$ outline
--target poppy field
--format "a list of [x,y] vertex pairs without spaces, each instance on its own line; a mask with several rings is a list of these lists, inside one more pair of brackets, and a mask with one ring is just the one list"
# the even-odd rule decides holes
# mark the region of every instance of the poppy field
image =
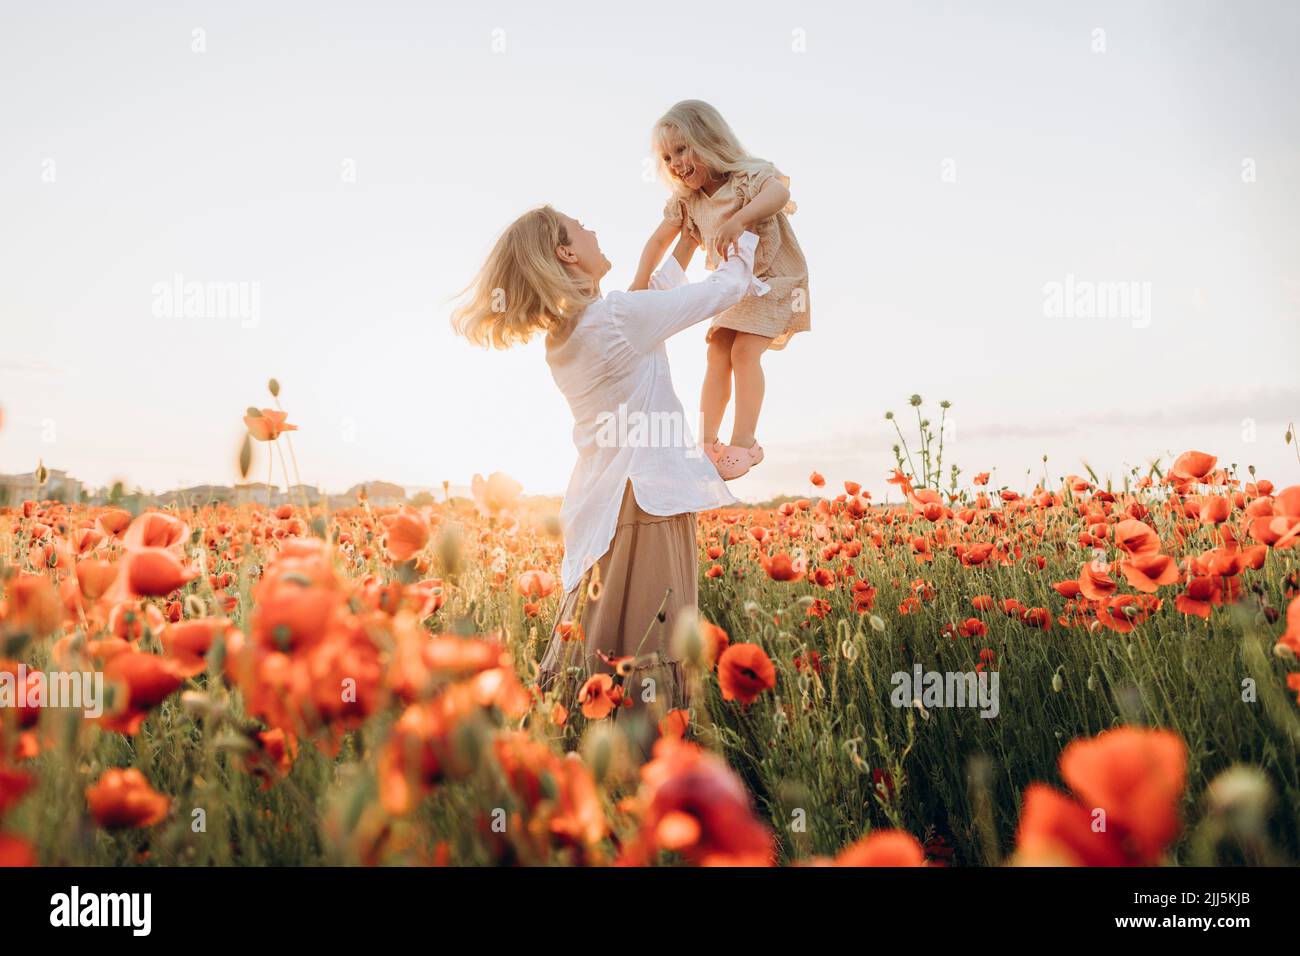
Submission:
[[[474,481],[473,495],[397,507],[195,503],[162,508],[128,500],[102,505],[25,500],[0,509],[0,865],[794,865],[901,866],[1288,864],[1300,857],[1300,486],[1237,473],[1201,450],[1114,483],[1075,474],[1025,487],[998,486],[989,473],[943,478],[939,449],[923,424],[918,448],[900,442],[888,500],[875,502],[851,476],[810,475],[807,496],[699,515],[700,614],[663,624],[691,691],[689,709],[662,711],[645,687],[625,686],[631,658],[539,688],[536,665],[551,639],[582,640],[580,621],[556,621],[562,542],[554,500],[530,498],[504,474]],[[249,410],[243,472],[257,453],[293,462],[291,422],[281,408]],[[52,700],[61,674],[103,686],[98,713]],[[954,702],[945,688],[980,688],[979,701]]]

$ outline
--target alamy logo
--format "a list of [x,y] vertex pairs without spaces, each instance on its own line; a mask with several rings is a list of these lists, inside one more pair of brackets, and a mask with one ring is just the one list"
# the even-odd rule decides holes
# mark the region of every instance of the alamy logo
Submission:
[[918,663],[911,673],[902,671],[894,673],[891,678],[894,688],[891,694],[891,704],[897,708],[919,705],[924,709],[941,708],[980,708],[980,718],[996,718],[1000,710],[999,693],[999,672],[989,670],[961,672],[924,671]]
[[629,411],[625,403],[620,403],[615,412],[604,411],[597,415],[596,445],[607,448],[650,447],[684,448],[687,457],[701,457],[702,451],[692,438],[683,413],[676,411]]
[[259,282],[237,281],[213,282],[186,281],[181,273],[176,273],[171,282],[158,282],[153,285],[152,313],[156,318],[187,319],[237,320],[242,328],[256,328],[260,323],[261,286]]
[[102,672],[28,671],[26,664],[19,664],[16,671],[0,671],[0,709],[13,708],[34,709],[57,708],[82,709],[85,717],[93,719],[102,716],[104,705],[104,676]]
[[1045,317],[1055,319],[1114,319],[1129,320],[1134,328],[1145,328],[1151,325],[1151,283],[1135,281],[1095,281],[1078,279],[1071,273],[1067,273],[1063,281],[1049,281],[1043,285],[1043,309]]
[[56,927],[130,927],[136,937],[148,936],[151,931],[151,893],[81,893],[78,886],[73,885],[69,893],[57,893],[51,897],[50,925]]

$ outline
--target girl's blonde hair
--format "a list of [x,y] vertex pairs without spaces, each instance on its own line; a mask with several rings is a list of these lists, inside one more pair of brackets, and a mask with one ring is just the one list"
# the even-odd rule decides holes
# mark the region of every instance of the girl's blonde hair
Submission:
[[548,205],[533,209],[519,217],[503,232],[482,268],[462,294],[469,297],[451,313],[452,329],[475,344],[503,349],[527,342],[536,333],[560,329],[579,314],[597,297],[589,284],[571,275],[556,255],[556,246],[569,244],[570,238],[557,211]]
[[672,107],[656,122],[652,136],[661,175],[676,192],[688,191],[673,178],[664,159],[664,132],[670,129],[676,130],[700,160],[716,173],[729,173],[754,170],[764,165],[764,161],[747,153],[728,124],[713,106],[701,100],[683,100]]

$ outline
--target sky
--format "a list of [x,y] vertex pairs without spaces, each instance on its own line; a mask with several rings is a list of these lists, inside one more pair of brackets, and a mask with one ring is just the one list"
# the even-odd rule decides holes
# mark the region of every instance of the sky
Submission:
[[[666,190],[647,170],[653,122],[679,98],[703,98],[719,108],[750,153],[773,161],[792,180],[793,226],[809,263],[812,328],[764,359],[768,390],[757,432],[767,460],[732,487],[745,500],[808,492],[811,470],[885,494],[893,437],[886,410],[915,425],[907,397],[951,401],[945,459],[1016,489],[1090,466],[1105,477],[1196,447],[1286,485],[1300,480],[1295,448],[1282,442],[1286,424],[1300,417],[1300,57],[1300,6],[1286,2],[804,2],[651,7],[607,2],[430,4],[295,2],[5,4],[0,21],[0,473],[31,472],[39,460],[96,486],[118,480],[151,490],[234,481],[245,407],[271,405],[266,380],[280,381],[303,481],[334,491],[375,478],[421,488],[504,470],[534,494],[562,494],[575,458],[568,408],[549,376],[541,340],[511,352],[478,351],[449,331],[450,306],[514,216],[546,201],[595,229],[613,267],[604,289],[625,288],[662,209]],[[702,326],[669,342],[673,381],[687,411],[696,409],[705,356]],[[166,301],[177,280],[208,290],[236,282],[244,307]],[[1132,292],[1130,298],[1086,300],[1103,283]]]

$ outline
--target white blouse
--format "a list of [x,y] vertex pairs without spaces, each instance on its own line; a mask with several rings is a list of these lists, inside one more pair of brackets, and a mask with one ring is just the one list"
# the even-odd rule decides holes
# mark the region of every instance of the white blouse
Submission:
[[664,340],[731,307],[750,293],[764,295],[769,287],[752,274],[758,236],[745,231],[736,244],[737,252],[701,282],[688,284],[673,255],[651,279],[651,289],[634,292],[614,291],[590,304],[572,323],[566,337],[546,336],[547,363],[574,416],[573,439],[579,455],[560,509],[565,549],[560,577],[567,593],[577,586],[586,570],[607,551],[614,536],[624,488],[630,478],[637,503],[646,513],[667,516],[731,505],[737,501],[692,436],[683,408],[673,388]]

